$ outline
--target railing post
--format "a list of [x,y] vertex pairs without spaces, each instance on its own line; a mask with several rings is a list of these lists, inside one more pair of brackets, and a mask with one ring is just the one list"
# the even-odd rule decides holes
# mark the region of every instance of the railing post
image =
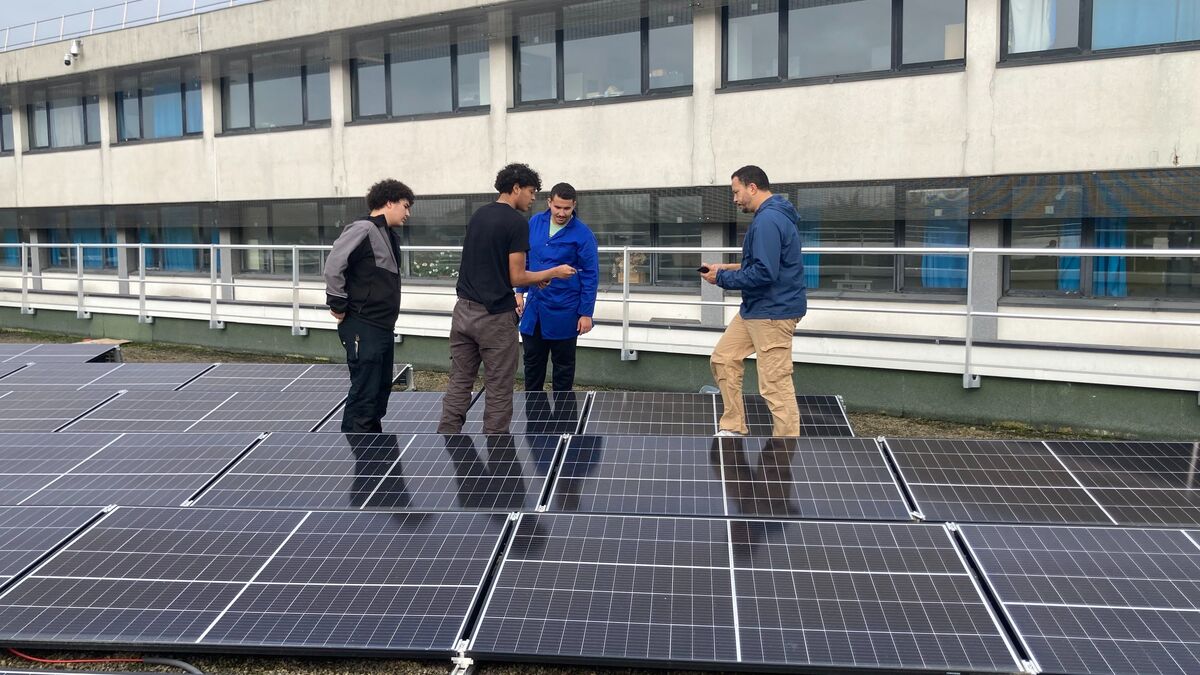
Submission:
[[129,0],[124,0],[123,7],[122,19],[121,26],[123,30],[126,26],[127,20],[127,12],[128,8]]
[[980,377],[972,372],[972,357],[974,322],[974,285],[973,272],[975,267],[974,262],[975,253],[974,248],[969,248],[967,255],[966,281],[967,279],[964,355],[964,368],[962,378],[962,386],[966,389],[975,389],[980,387]]
[[146,305],[146,287],[145,248],[144,244],[138,244],[138,259],[139,305],[138,322],[144,324],[153,324],[154,318],[148,315]]
[[623,314],[622,325],[621,361],[628,361],[637,360],[637,351],[629,349],[629,320],[630,308],[629,304],[630,294],[630,254],[629,247],[625,246],[622,250],[623,289],[622,302],[622,310]]
[[10,28],[5,28],[5,36],[3,50],[6,51],[8,46],[10,34]]
[[21,260],[21,307],[20,314],[27,315],[31,315],[36,312],[29,304],[28,294],[30,278],[32,275],[29,245],[23,243],[20,248]]
[[61,41],[63,37],[65,29],[65,15],[60,17],[60,31],[58,39]]
[[77,318],[84,319],[90,319],[90,315],[85,309],[84,275],[83,244],[78,242],[75,246],[76,252],[76,269],[77,291]]
[[292,327],[291,332],[293,336],[303,336],[307,335],[307,329],[300,326],[300,313],[299,300],[300,296],[299,275],[300,266],[299,263],[299,252],[297,247],[293,245],[292,250]]
[[217,267],[211,261],[215,261],[217,252],[215,245],[210,245],[210,312],[209,328],[216,330],[224,329],[225,325],[224,322],[218,320],[218,290]]
[[93,8],[91,11],[90,16],[89,29],[88,34],[91,35],[93,34],[94,30],[95,9]]
[[161,0],[157,0],[156,7],[156,15],[155,22],[159,22],[161,15]]
[[197,0],[193,0],[192,8],[192,12],[190,12],[194,15],[196,14],[197,4]]

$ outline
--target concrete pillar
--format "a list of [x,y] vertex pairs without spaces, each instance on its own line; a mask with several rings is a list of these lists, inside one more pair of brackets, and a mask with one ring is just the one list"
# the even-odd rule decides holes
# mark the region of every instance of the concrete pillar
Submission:
[[[117,255],[118,294],[123,295],[129,295],[131,286],[129,280],[132,272],[136,274],[144,263],[144,259],[139,259],[137,248],[117,248]],[[128,228],[117,227],[115,242],[120,245],[137,243],[136,236],[130,236],[134,231]]]
[[102,172],[102,191],[104,203],[109,204],[114,203],[114,178],[112,169],[111,146],[117,142],[117,115],[115,98],[113,94],[114,88],[114,79],[111,71],[102,71],[97,76],[96,83],[99,102],[100,139],[100,153]]
[[330,58],[329,81],[331,100],[331,117],[330,121],[332,156],[333,163],[332,172],[333,194],[340,197],[346,196],[348,191],[344,137],[345,124],[352,119],[352,97],[351,78],[349,68],[349,56],[348,41],[344,35],[336,34],[330,37],[328,52]]
[[489,92],[490,98],[489,131],[491,143],[491,170],[496,171],[508,163],[507,140],[507,110],[514,105],[514,56],[512,52],[512,39],[513,32],[509,17],[509,12],[504,10],[490,11],[488,17],[489,68]]
[[205,54],[200,56],[200,68],[202,123],[202,135],[205,155],[209,165],[209,177],[213,181],[212,192],[214,201],[221,201],[219,173],[219,165],[214,137],[222,132],[220,89],[220,60],[216,55]]
[[[996,312],[998,308],[998,301],[1003,291],[1003,264],[1000,256],[984,255],[975,256],[970,282],[972,286],[972,300],[971,309],[975,311]],[[972,220],[970,224],[969,243],[970,247],[980,247],[997,248],[1003,246],[1003,220]],[[973,324],[973,339],[977,341],[997,340],[997,319],[993,317],[975,317]]]
[[692,150],[690,159],[693,185],[711,185],[716,182],[717,170],[711,135],[716,97],[716,91],[720,86],[721,35],[720,30],[720,3],[704,3],[704,6],[694,7],[693,22],[693,93],[691,98],[692,108]]
[[22,169],[23,156],[28,140],[28,118],[23,94],[20,87],[10,87],[10,100],[12,108],[12,115],[15,173],[15,206],[19,207],[24,205],[23,194],[23,179],[24,173]]
[[[218,250],[219,262],[219,279],[222,284],[220,296],[222,300],[229,301],[235,300],[235,289],[232,284],[234,279],[236,261],[239,259],[234,250],[227,248],[222,248]],[[218,228],[219,245],[228,246],[234,243],[233,229],[229,227],[222,227]],[[212,261],[212,264],[218,264],[218,261]]]
[[963,140],[962,175],[974,176],[995,174],[995,142],[993,125],[994,105],[992,86],[996,73],[1000,50],[1000,20],[1001,0],[971,0],[967,4],[966,31],[966,92],[963,117],[966,121],[966,136]]
[[[31,279],[30,290],[40,291],[43,289],[42,276],[42,269],[47,266],[48,258],[47,249],[39,248],[31,248],[29,260]],[[41,243],[41,231],[32,227],[29,231],[29,244],[37,244]]]

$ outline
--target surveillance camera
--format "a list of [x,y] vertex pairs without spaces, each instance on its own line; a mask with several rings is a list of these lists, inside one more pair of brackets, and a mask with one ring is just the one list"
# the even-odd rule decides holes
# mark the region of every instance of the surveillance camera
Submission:
[[72,54],[68,51],[64,56],[63,61],[64,65],[68,67],[72,65]]
[[69,51],[70,55],[77,57],[80,55],[81,49],[81,44],[82,44],[80,40],[73,40],[70,46]]

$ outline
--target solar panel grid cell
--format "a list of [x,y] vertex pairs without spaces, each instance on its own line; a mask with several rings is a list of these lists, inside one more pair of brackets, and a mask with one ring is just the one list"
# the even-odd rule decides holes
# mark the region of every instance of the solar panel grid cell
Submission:
[[98,514],[98,509],[66,507],[0,507],[0,588],[39,558],[47,553]]
[[[443,392],[391,392],[387,412],[382,421],[382,432],[390,434],[436,434],[441,415]],[[340,407],[328,421],[323,424],[318,431],[336,433],[340,433],[343,411]]]
[[662,393],[637,392],[594,392],[584,432],[593,435],[677,435],[710,436],[716,432],[716,421],[713,395],[704,394]]
[[113,393],[94,391],[24,391],[16,392],[0,390],[0,432],[52,432],[62,427],[113,397]]
[[1063,441],[1046,444],[1118,522],[1136,525],[1200,525],[1200,442],[1130,442]]

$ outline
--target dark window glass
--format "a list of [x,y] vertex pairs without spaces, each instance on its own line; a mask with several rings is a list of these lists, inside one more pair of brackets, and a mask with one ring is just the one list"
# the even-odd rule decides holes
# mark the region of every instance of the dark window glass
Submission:
[[116,243],[115,228],[111,223],[105,223],[103,212],[98,209],[72,209],[63,214],[43,214],[41,219],[48,243],[61,245],[46,250],[48,267],[75,269],[78,260],[82,260],[85,270],[115,269],[117,265],[117,250],[103,245]]
[[201,86],[198,76],[194,76],[186,82],[184,99],[186,126],[186,134],[199,134],[203,132],[203,120]]
[[176,138],[184,135],[202,132],[199,81],[195,68],[174,67],[119,77],[115,99],[117,106],[118,140]]
[[100,131],[99,100],[98,96],[89,96],[84,98],[85,128],[85,142],[89,144],[96,144],[100,142]]
[[[254,247],[270,245],[269,212],[267,206],[245,206],[240,211],[240,228],[237,229],[238,243]],[[242,272],[261,273],[272,273],[272,258],[269,250],[258,248],[248,249],[237,249],[240,259],[240,268]]]
[[305,93],[307,121],[326,121],[330,119],[330,108],[329,59],[324,49],[316,48],[305,49]]
[[49,148],[49,133],[48,102],[44,99],[37,99],[27,107],[29,117],[30,137],[30,148]]
[[[1080,270],[1081,258],[1074,256],[1009,256],[1009,291],[1046,293],[1079,294],[1081,281]],[[1082,223],[1078,218],[1055,219],[1029,219],[1012,220],[1010,244],[1013,248],[1071,249],[1082,247]]]
[[651,3],[649,13],[649,87],[655,89],[688,86],[692,85],[693,67],[693,48],[692,3],[688,0],[667,0],[669,1]]
[[849,2],[842,0],[791,0],[788,21],[788,78],[799,78],[887,70],[891,68],[891,0],[860,0]]
[[564,84],[563,100],[579,100],[641,93],[640,1],[636,0],[601,0],[563,8],[564,38],[563,56]]
[[[1093,295],[1104,297],[1176,298],[1200,299],[1200,258],[1097,257],[1093,265]],[[1125,218],[1113,217],[1096,219],[1096,244],[1100,248],[1175,249],[1200,249],[1200,215],[1191,217]]]
[[490,65],[489,48],[486,36],[486,23],[458,28],[457,67],[458,104],[460,108],[490,105]]
[[[699,194],[678,196],[661,196],[658,200],[658,228],[656,245],[662,247],[699,247],[702,243],[701,232],[703,216],[703,199]],[[656,280],[659,285],[674,286],[699,287],[700,279],[695,269],[703,262],[701,254],[679,253],[659,253],[655,262]]]
[[[585,195],[579,201],[579,217],[588,224],[595,235],[599,246],[631,246],[648,247],[652,245],[653,224],[655,217],[649,193],[635,193],[631,194],[613,194]],[[621,253],[600,253],[599,258],[599,288],[620,288],[624,282],[623,262]],[[652,253],[644,251],[631,251],[629,265],[629,284],[647,285],[652,283]],[[539,199],[539,209],[545,210],[546,202]]]
[[303,116],[300,49],[291,49],[256,55],[251,58],[253,78],[252,94],[253,100],[253,124],[256,129],[296,126],[304,122]]
[[13,115],[11,107],[2,107],[0,110],[0,151],[14,151]]
[[0,267],[19,267],[21,263],[20,247],[13,245],[21,243],[22,238],[19,226],[18,213],[14,210],[0,211]]
[[[420,246],[461,246],[468,217],[467,206],[462,198],[443,199],[420,199],[413,205],[412,214],[403,229],[409,245]],[[451,280],[457,278],[461,255],[456,251],[412,251],[405,254],[407,274],[416,278]]]
[[1008,52],[1014,54],[1077,47],[1079,43],[1079,0],[1008,0],[1009,20]]
[[519,17],[518,23],[519,69],[520,98],[521,102],[555,99],[558,93],[557,88],[556,21],[554,12]]
[[123,226],[137,226],[138,243],[150,244],[187,245],[195,248],[158,248],[151,246],[145,247],[145,262],[147,269],[181,273],[198,272],[208,272],[211,251],[209,247],[214,241],[215,231],[211,224],[202,222],[201,211],[197,206],[180,205],[157,208],[123,209],[118,212],[118,222]]
[[244,129],[250,127],[250,79],[248,62],[244,59],[237,59],[226,64],[226,72],[223,84],[224,129]]
[[[967,248],[969,223],[968,191],[965,187],[944,189],[910,190],[906,194],[905,246],[932,248]],[[962,291],[967,288],[967,255],[924,254],[905,256],[904,290]]]
[[[890,186],[804,188],[797,192],[794,203],[799,214],[802,246],[806,248],[819,246],[838,247],[890,247],[895,245],[895,221],[894,188]],[[894,256],[883,254],[804,254],[806,284],[808,288],[825,290],[890,292],[894,290]]]
[[[286,202],[271,205],[273,245],[317,246],[321,244],[318,220],[318,210],[316,202]],[[299,271],[302,275],[321,275],[322,256],[320,251],[298,251]],[[293,273],[293,257],[291,251],[275,250],[272,253],[274,273],[289,276]]]
[[124,76],[119,79],[118,88],[115,94],[117,105],[117,129],[119,141],[136,140],[141,138],[141,119],[138,78],[134,76]]
[[1092,49],[1103,49],[1200,40],[1200,0],[1093,0],[1092,39]]
[[390,38],[392,115],[399,116],[452,111],[451,73],[449,28],[444,26],[398,33]]
[[727,48],[726,55],[729,82],[779,77],[779,43],[780,31],[778,11],[779,7],[777,0],[730,0],[728,5]]
[[356,44],[353,67],[355,84],[354,91],[355,114],[357,118],[387,115],[387,88],[384,43],[382,38],[361,41]]
[[965,0],[906,0],[903,5],[903,49],[902,60],[904,64],[921,63],[965,58]]
[[182,72],[177,68],[142,74],[141,78],[142,92],[142,126],[146,138],[165,138],[182,136],[184,131],[183,118],[183,101]]

